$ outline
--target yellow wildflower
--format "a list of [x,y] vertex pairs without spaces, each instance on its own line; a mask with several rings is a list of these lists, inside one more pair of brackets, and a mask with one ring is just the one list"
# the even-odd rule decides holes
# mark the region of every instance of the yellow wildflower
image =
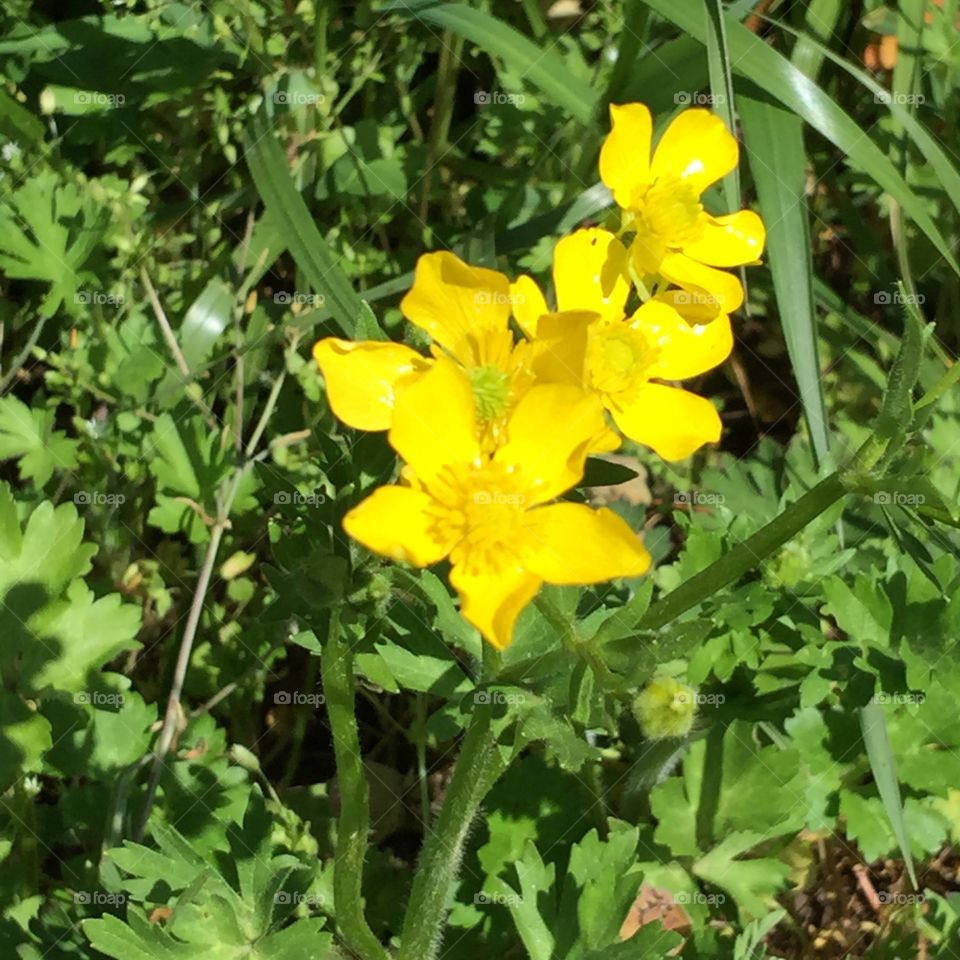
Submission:
[[628,253],[623,244],[609,231],[593,228],[576,231],[558,243],[554,253],[553,275],[559,313],[549,313],[544,297],[531,277],[520,277],[513,287],[514,293],[523,294],[523,308],[516,317],[536,346],[532,368],[539,382],[569,382],[597,395],[625,436],[652,448],[666,460],[682,460],[705,443],[718,441],[722,430],[719,416],[709,401],[685,390],[659,382],[683,380],[705,372],[725,361],[733,346],[729,316],[721,314],[706,324],[690,323],[666,302],[654,299],[643,304],[630,318],[624,315],[629,292]]
[[344,516],[344,530],[368,549],[422,567],[449,557],[452,567],[449,580],[460,596],[462,614],[499,650],[509,645],[517,617],[543,584],[590,584],[613,578],[638,576],[648,569],[651,559],[639,539],[616,513],[573,503],[549,503],[581,480],[586,454],[603,425],[603,413],[595,401],[577,388],[561,384],[534,386],[519,399],[506,421],[502,444],[491,454],[478,441],[476,405],[469,377],[455,362],[441,356],[429,371],[397,395],[388,441],[406,463],[402,484],[381,487]]
[[706,188],[732,171],[740,158],[738,144],[719,117],[704,109],[683,110],[668,126],[651,157],[652,121],[648,108],[642,102],[610,106],[611,128],[600,153],[600,175],[623,213],[623,232],[635,234],[630,249],[635,270],[648,288],[668,280],[687,293],[676,301],[677,306],[691,305],[729,314],[743,303],[743,288],[737,276],[722,269],[756,262],[764,251],[765,231],[760,217],[748,209],[716,218],[705,211],[699,199]]

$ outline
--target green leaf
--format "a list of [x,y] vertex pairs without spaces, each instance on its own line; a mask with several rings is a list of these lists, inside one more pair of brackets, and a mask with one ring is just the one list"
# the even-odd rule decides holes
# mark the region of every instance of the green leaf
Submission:
[[323,295],[342,331],[348,336],[353,336],[357,322],[364,310],[364,304],[339,266],[335,255],[319,231],[293,181],[285,153],[277,141],[266,113],[260,112],[251,123],[246,159],[258,191],[269,213],[282,228],[290,251],[316,293]]
[[904,860],[913,888],[918,890],[917,879],[911,855],[910,843],[904,818],[896,769],[896,763],[887,734],[885,714],[881,706],[874,701],[860,709],[861,731],[876,785]]
[[822,463],[829,453],[829,439],[818,351],[817,324],[814,303],[809,218],[805,197],[806,157],[801,118],[768,100],[754,87],[749,94],[740,93],[738,103],[744,134],[744,141],[758,195],[759,205],[767,230],[767,250],[781,322],[812,442],[816,463]]
[[92,275],[84,273],[83,269],[103,233],[107,213],[89,195],[73,184],[64,184],[52,170],[46,170],[27,181],[13,194],[12,201],[0,206],[0,268],[11,278],[39,280],[50,284],[50,288],[40,307],[41,316],[52,316],[64,301],[86,303],[84,295],[77,292],[84,278],[94,279]]
[[15,458],[19,460],[19,471],[21,479],[34,481],[36,487],[42,488],[50,478],[55,470],[70,470],[77,466],[76,453],[78,441],[68,438],[65,433],[54,429],[54,411],[50,409],[29,408],[16,397],[10,395],[0,399],[0,459]]
[[761,917],[767,914],[774,901],[775,894],[783,887],[791,869],[785,862],[769,858],[739,859],[762,841],[764,835],[748,831],[739,831],[727,835],[723,841],[694,863],[693,868],[694,874],[709,883],[730,893],[742,913],[751,918]]

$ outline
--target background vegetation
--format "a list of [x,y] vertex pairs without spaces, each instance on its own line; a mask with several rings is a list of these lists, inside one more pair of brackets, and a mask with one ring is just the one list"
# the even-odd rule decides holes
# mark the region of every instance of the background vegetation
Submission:
[[[490,705],[504,771],[470,830],[440,955],[622,960],[665,956],[682,943],[684,957],[954,957],[960,948],[956,839],[960,826],[958,479],[960,464],[958,221],[958,2],[690,0],[298,3],[278,1],[7,3],[0,18],[0,856],[0,955],[23,958],[313,958],[351,953],[333,880],[341,797],[367,776],[372,827],[364,874],[367,922],[384,945],[399,935],[421,840],[441,808],[462,731],[478,704]],[[597,494],[644,533],[657,567],[642,584],[549,594],[585,636],[606,625],[587,659],[564,647],[538,607],[525,612],[495,685],[480,679],[480,643],[437,576],[382,563],[345,542],[338,518],[394,466],[384,438],[344,430],[330,414],[309,347],[322,334],[409,338],[396,308],[418,254],[435,248],[547,281],[553,242],[575,226],[604,221],[611,203],[595,172],[609,102],[646,101],[661,130],[679,108],[705,103],[739,127],[743,164],[708,200],[714,211],[754,206],[770,230],[766,265],[750,270],[733,359],[697,386],[722,407],[723,444],[678,466],[627,450],[627,472],[599,467]],[[842,464],[845,495],[739,579],[664,622],[646,607],[728,554]],[[355,655],[361,768],[336,773],[319,653],[335,634]],[[629,704],[656,674],[677,676],[698,689],[697,722],[688,738],[645,739]]]

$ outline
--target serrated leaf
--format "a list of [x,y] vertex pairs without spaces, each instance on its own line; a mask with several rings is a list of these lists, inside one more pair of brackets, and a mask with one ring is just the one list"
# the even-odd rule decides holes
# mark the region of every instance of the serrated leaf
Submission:
[[42,488],[50,478],[55,470],[71,470],[77,465],[76,454],[78,442],[67,437],[65,432],[53,429],[54,411],[49,409],[29,408],[17,398],[12,395],[0,398],[0,459],[17,458],[21,480],[33,480],[37,488]]

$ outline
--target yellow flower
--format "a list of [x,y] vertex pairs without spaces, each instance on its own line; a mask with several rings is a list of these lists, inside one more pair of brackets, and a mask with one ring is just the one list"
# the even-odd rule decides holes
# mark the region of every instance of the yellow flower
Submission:
[[682,389],[654,381],[676,381],[696,376],[722,363],[730,353],[733,341],[729,318],[725,313],[704,324],[691,324],[666,302],[656,299],[643,304],[629,319],[624,315],[629,289],[627,248],[610,232],[596,228],[580,230],[561,240],[555,248],[553,270],[558,312],[550,313],[535,281],[521,276],[512,288],[525,307],[516,317],[535,344],[533,371],[539,382],[571,383],[597,395],[625,436],[654,449],[663,459],[674,461],[688,456],[705,443],[719,441],[722,426],[716,410],[707,400]]
[[548,503],[580,481],[591,440],[603,429],[603,413],[594,400],[575,387],[560,384],[535,386],[522,396],[507,419],[503,443],[491,455],[478,442],[476,407],[469,378],[453,361],[440,357],[429,371],[398,395],[388,440],[407,465],[403,473],[406,484],[383,486],[345,515],[343,527],[350,536],[377,553],[422,567],[449,557],[452,566],[450,581],[460,596],[462,615],[500,650],[510,643],[516,618],[544,582],[559,584],[590,584],[613,578],[638,576],[647,570],[651,560],[638,537],[617,514],[573,503]]
[[436,356],[449,355],[471,373],[482,427],[499,424],[528,384],[529,376],[524,359],[526,344],[516,345],[509,327],[510,295],[508,278],[496,271],[470,266],[448,251],[422,255],[417,262],[413,286],[399,305],[406,319],[432,337],[432,358],[425,358],[407,345],[374,341],[354,342],[333,338],[322,339],[314,346],[314,357],[325,377],[329,404],[337,417],[354,428],[369,430],[389,430],[398,390],[426,372]]
[[[400,304],[405,318],[432,337],[431,358],[424,357],[412,348],[398,343],[370,341],[356,342],[327,337],[314,345],[313,355],[326,380],[328,400],[335,415],[351,427],[367,430],[389,430],[399,391],[413,383],[428,370],[437,357],[450,357],[465,370],[471,384],[476,408],[478,433],[485,447],[495,448],[511,410],[534,382],[532,346],[524,340],[516,344],[508,322],[515,299],[507,276],[495,271],[466,264],[451,252],[428,253],[418,259],[413,286]],[[608,452],[619,447],[619,438],[605,428],[590,448],[596,452]]]
[[738,164],[739,146],[720,118],[702,108],[683,111],[668,126],[651,157],[652,121],[648,108],[642,102],[610,106],[612,128],[603,145],[600,156],[600,175],[624,213],[622,230],[635,234],[630,250],[637,274],[654,284],[666,280],[685,290],[689,304],[724,313],[734,312],[743,302],[743,288],[737,276],[719,269],[757,262],[763,251],[766,233],[760,217],[748,209],[717,218],[704,211],[699,198],[705,189],[728,174]]

